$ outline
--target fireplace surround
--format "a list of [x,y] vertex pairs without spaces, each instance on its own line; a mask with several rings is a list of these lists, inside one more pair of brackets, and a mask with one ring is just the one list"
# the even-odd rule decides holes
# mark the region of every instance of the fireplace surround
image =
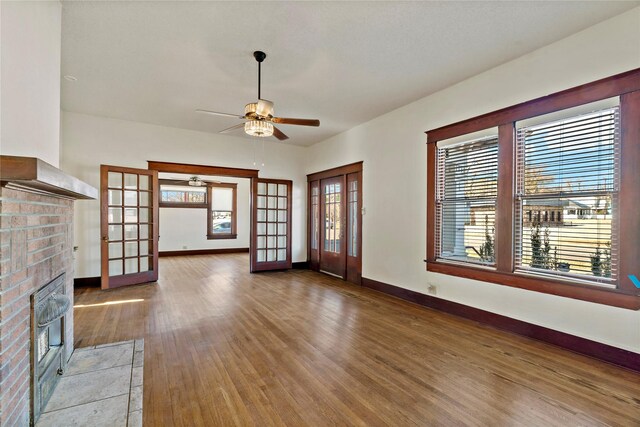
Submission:
[[31,316],[31,297],[48,283],[56,280],[58,294],[65,294],[69,301],[69,308],[64,319],[59,321],[59,330],[54,326],[49,332],[49,344],[56,344],[55,337],[64,340],[65,345],[56,349],[62,363],[66,363],[73,350],[73,200],[98,198],[96,189],[44,162],[35,158],[0,156],[0,426],[28,426],[32,421],[31,413],[32,401],[31,376],[32,346],[38,346],[34,339]]

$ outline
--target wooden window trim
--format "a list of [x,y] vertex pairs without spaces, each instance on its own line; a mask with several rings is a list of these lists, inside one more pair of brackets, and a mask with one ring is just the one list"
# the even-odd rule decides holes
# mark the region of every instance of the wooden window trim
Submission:
[[[208,182],[207,187],[207,240],[237,239],[237,183],[216,183]],[[227,234],[216,234],[211,232],[213,224],[213,220],[211,215],[213,199],[212,194],[213,188],[229,188],[233,189],[232,198],[232,210],[231,233]]]
[[[638,257],[638,243],[640,239],[640,194],[640,174],[636,173],[640,161],[640,123],[637,119],[640,115],[640,68],[529,101],[439,128],[427,131],[427,270],[434,272],[467,278],[633,310],[640,310],[640,289],[635,288],[628,275],[640,276],[640,261]],[[549,278],[516,271],[514,267],[514,211],[515,201],[514,134],[517,121],[617,96],[620,97],[621,125],[621,152],[619,201],[619,251],[618,280],[615,288],[577,283],[565,278]],[[499,196],[496,208],[496,269],[489,269],[457,264],[436,260],[435,235],[436,199],[436,142],[495,126],[499,126]]]

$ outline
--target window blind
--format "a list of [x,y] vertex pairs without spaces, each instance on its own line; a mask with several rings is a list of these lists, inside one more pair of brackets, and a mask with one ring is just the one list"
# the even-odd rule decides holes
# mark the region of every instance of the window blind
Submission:
[[497,135],[452,146],[446,145],[437,149],[436,227],[436,257],[454,261],[478,263],[489,265],[495,264],[495,212],[497,192],[497,179],[498,173],[497,164],[498,142]]
[[516,167],[516,268],[527,270],[534,273],[576,276],[592,281],[608,283],[616,279],[617,255],[617,232],[616,209],[619,174],[619,159],[620,121],[618,108],[614,107],[590,113],[531,126],[523,126],[517,128]]

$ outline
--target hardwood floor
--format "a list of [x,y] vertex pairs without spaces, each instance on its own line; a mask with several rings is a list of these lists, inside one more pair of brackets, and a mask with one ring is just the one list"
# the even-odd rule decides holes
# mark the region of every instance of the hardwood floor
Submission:
[[76,347],[144,337],[145,341],[144,424],[148,426],[312,425],[393,425],[550,426],[597,425],[640,426],[640,374],[521,337],[478,325],[474,322],[443,314],[320,274],[303,270],[249,275],[247,253],[185,257],[161,258],[158,283],[105,291],[92,288],[76,289],[75,331]]

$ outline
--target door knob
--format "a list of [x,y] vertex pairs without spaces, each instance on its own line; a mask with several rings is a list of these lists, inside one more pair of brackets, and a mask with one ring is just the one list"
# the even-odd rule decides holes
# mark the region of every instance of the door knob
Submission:
[[108,242],[109,240],[107,236],[103,236],[102,240],[105,242]]

